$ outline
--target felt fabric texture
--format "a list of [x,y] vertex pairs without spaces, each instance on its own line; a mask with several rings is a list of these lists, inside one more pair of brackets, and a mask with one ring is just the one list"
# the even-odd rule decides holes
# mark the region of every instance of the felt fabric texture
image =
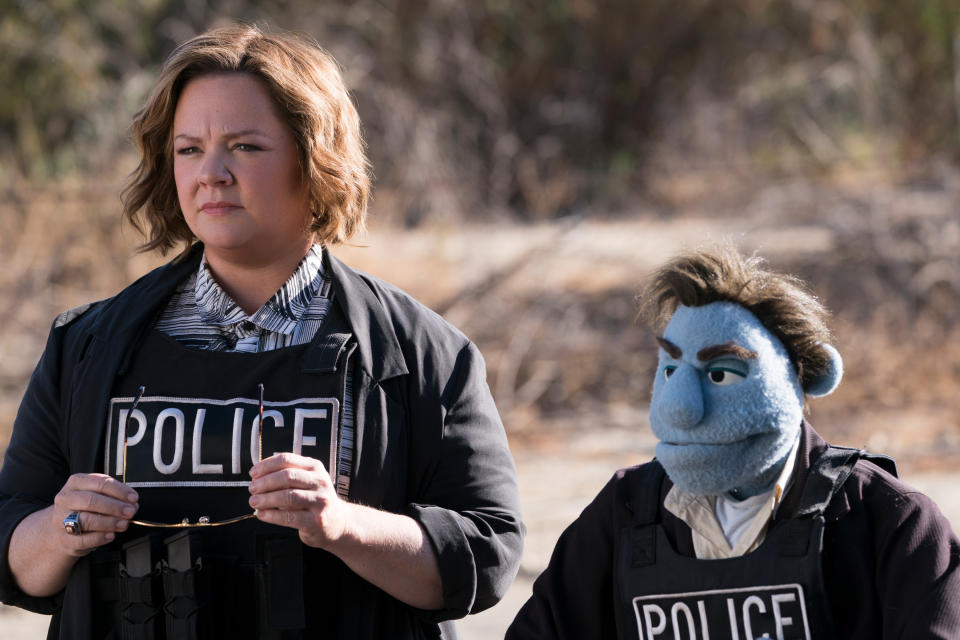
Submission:
[[[659,440],[656,454],[673,483],[688,491],[708,495],[730,494],[739,497],[754,496],[770,488],[799,436],[802,422],[804,393],[785,347],[749,310],[735,303],[723,301],[697,307],[679,306],[667,326],[663,338],[683,352],[675,357],[661,347],[651,403],[650,418],[652,429]],[[726,353],[703,360],[698,356],[704,348],[733,344],[755,353],[755,358]]]
[[804,388],[804,392],[811,397],[822,397],[830,394],[836,389],[842,379],[843,371],[843,366],[842,359],[838,351],[832,345],[821,343],[821,347],[830,355],[830,367],[821,375],[812,381]]

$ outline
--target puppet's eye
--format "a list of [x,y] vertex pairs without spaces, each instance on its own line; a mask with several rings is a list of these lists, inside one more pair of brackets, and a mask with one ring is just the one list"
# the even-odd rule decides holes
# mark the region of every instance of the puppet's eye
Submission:
[[675,365],[668,365],[664,367],[664,375],[665,379],[669,379],[673,374],[677,368]]
[[746,376],[747,372],[745,366],[730,366],[718,364],[712,364],[707,369],[707,378],[714,384],[718,386],[727,386],[735,384],[743,380]]

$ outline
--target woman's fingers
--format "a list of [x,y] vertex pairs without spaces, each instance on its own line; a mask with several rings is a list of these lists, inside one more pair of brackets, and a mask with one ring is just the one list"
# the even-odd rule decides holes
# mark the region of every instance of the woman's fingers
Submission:
[[110,531],[110,533],[123,531],[127,529],[129,525],[129,520],[91,512],[81,511],[77,512],[80,525],[80,530],[83,535],[99,532],[105,533]]
[[118,521],[114,519],[109,520],[117,529],[90,530],[84,527],[93,528],[104,525],[96,521],[100,516],[80,513],[81,533],[77,534],[68,534],[65,529],[61,538],[63,547],[69,555],[80,556],[85,555],[96,548],[112,542],[115,537],[115,532],[125,530],[128,525],[127,521]]
[[251,497],[250,505],[259,511],[271,509],[282,510],[308,510],[314,508],[323,508],[329,500],[323,495],[315,491],[305,490],[286,489],[260,494]]
[[64,486],[55,498],[54,503],[60,509],[68,512],[83,511],[113,516],[120,518],[131,518],[137,510],[138,494],[126,485],[107,475],[95,474],[74,474],[70,476]]
[[250,475],[254,480],[274,472],[289,468],[297,468],[310,471],[325,470],[321,462],[313,458],[298,455],[291,453],[279,453],[259,462],[250,469]]
[[284,468],[252,480],[249,486],[250,494],[255,495],[285,489],[294,489],[317,490],[332,488],[333,483],[329,475],[321,464],[319,469],[307,469],[295,467]]
[[138,497],[135,491],[126,485],[108,475],[96,473],[89,474],[74,474],[70,476],[64,486],[64,490],[85,491],[111,497],[121,501],[135,503]]
[[251,468],[250,499],[249,503],[261,521],[298,530],[302,541],[311,546],[324,548],[344,534],[346,523],[345,503],[338,497],[331,477],[321,462],[315,459],[288,453],[274,455]]
[[75,491],[66,494],[58,495],[55,499],[55,504],[58,508],[58,512],[63,511],[68,512],[83,512],[128,519],[132,518],[136,512],[138,505],[99,494],[86,491]]
[[[111,542],[117,533],[127,529],[138,508],[136,491],[109,476],[102,474],[75,474],[70,476],[62,489],[55,497],[51,516],[51,527],[55,529],[61,545],[70,555],[81,556],[95,548]],[[75,526],[69,526],[68,518],[72,519],[76,513]]]

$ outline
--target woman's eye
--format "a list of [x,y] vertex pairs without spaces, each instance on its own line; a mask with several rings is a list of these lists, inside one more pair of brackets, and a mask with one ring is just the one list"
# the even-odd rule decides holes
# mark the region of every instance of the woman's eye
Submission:
[[707,370],[708,379],[714,384],[718,386],[728,386],[742,381],[746,376],[741,372],[722,367],[712,367]]
[[247,143],[238,143],[234,145],[234,149],[240,151],[259,151],[261,148],[255,145]]
[[669,365],[664,368],[664,375],[665,379],[669,379],[673,374],[675,371],[677,367],[673,365]]
[[194,146],[189,147],[184,147],[176,149],[176,154],[181,155],[191,155],[197,152],[198,148]]

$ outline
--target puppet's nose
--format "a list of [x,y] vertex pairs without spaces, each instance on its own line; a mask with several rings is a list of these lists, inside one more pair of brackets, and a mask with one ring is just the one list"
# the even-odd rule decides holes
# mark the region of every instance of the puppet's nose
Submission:
[[658,412],[661,419],[664,423],[674,428],[683,429],[689,429],[699,424],[703,417],[704,412],[701,380],[698,371],[692,366],[685,364],[678,367],[663,385],[660,391],[659,406]]

